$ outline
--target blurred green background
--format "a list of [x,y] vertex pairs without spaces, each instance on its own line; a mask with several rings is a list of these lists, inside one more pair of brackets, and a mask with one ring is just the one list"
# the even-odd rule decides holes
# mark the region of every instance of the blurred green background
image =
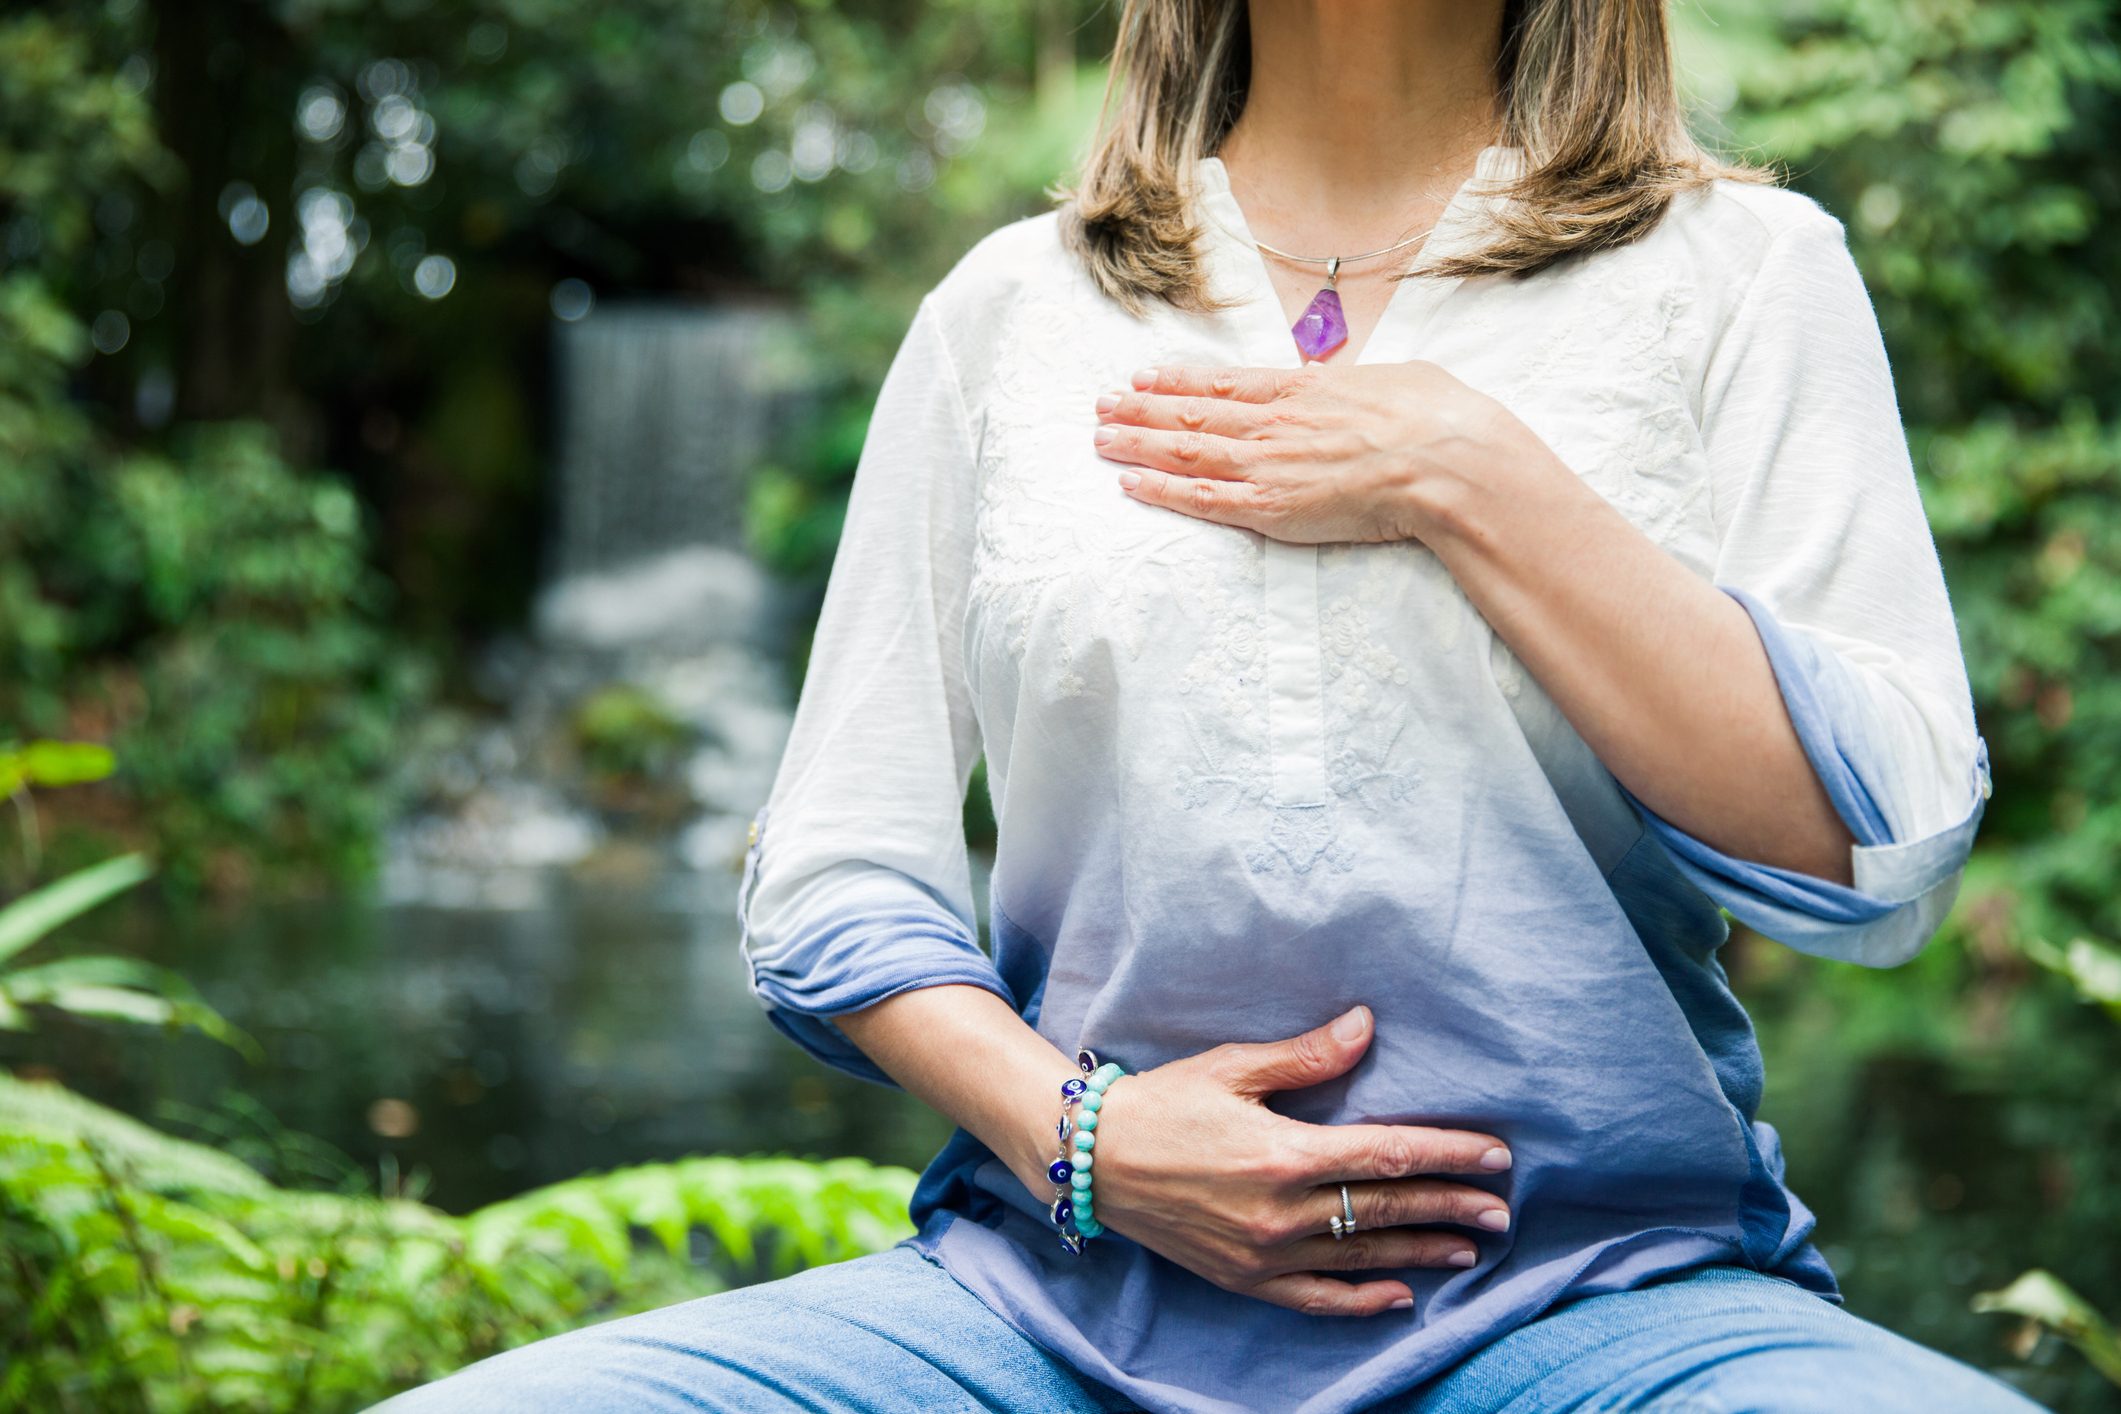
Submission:
[[[980,235],[1043,206],[1094,125],[1114,15],[1074,0],[870,3],[111,0],[48,4],[0,17],[0,795],[0,1408],[343,1410],[535,1335],[885,1245],[902,1233],[911,1178],[948,1129],[907,1097],[825,1073],[769,1029],[745,989],[732,912],[745,823],[769,784],[871,398],[917,300]],[[2121,71],[2112,4],[2083,0],[1734,0],[1676,10],[1684,84],[1705,137],[1773,163],[1843,220],[1878,307],[1994,761],[1996,790],[1954,919],[1915,963],[1882,973],[1823,963],[1741,935],[1726,959],[1762,1030],[1772,1119],[1855,1310],[1997,1373],[2059,1410],[2121,1407],[2121,1153],[2121,511]],[[967,829],[991,841],[975,781]]]

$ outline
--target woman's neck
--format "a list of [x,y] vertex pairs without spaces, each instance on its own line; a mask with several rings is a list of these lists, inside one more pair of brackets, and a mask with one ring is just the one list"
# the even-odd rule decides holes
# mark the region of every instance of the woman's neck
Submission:
[[[1233,189],[1249,213],[1292,239],[1337,232],[1364,238],[1435,213],[1497,134],[1495,73],[1503,0],[1249,0],[1251,72],[1245,107],[1217,151],[1233,174]],[[1327,243],[1341,249],[1360,242],[1338,238]]]

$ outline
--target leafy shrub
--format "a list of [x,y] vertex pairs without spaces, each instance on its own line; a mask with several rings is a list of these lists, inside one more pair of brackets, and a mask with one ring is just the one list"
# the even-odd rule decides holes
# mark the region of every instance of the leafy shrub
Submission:
[[83,30],[32,12],[0,20],[0,242],[10,259],[0,278],[0,721],[31,732],[94,738],[125,758],[118,791],[77,824],[153,846],[167,882],[244,884],[256,876],[353,879],[369,872],[386,810],[394,733],[425,676],[381,628],[387,586],[371,567],[359,505],[339,479],[288,464],[271,429],[254,421],[182,423],[154,442],[128,445],[75,394],[93,373],[94,342],[69,288],[96,245],[95,211],[175,178],[140,85],[104,62]]
[[0,630],[0,659],[10,650],[22,673],[0,689],[0,710],[35,727],[93,727],[125,762],[114,781],[128,810],[119,831],[143,836],[180,887],[209,880],[240,885],[254,876],[356,878],[367,874],[389,808],[395,734],[425,679],[379,627],[385,586],[367,564],[358,506],[343,485],[286,466],[265,427],[235,422],[182,428],[165,452],[111,453],[76,466],[57,492],[67,511],[42,528],[0,517],[0,542],[15,548],[22,593],[37,598],[50,652]]
[[618,683],[599,688],[575,707],[572,719],[573,734],[586,767],[593,773],[615,777],[650,776],[673,769],[683,748],[691,741],[693,733],[654,693],[632,684]]
[[595,1321],[886,1248],[905,1235],[914,1174],[853,1159],[818,1162],[776,1156],[698,1158],[574,1178],[457,1218],[406,1198],[281,1189],[221,1151],[168,1136],[61,1088],[0,1075],[0,1347],[12,1353],[0,1376],[0,1407],[48,1410],[353,1410],[503,1349]]

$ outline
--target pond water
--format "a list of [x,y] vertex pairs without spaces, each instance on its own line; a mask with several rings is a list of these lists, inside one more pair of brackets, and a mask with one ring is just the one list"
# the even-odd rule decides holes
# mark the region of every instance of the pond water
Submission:
[[919,1168],[941,1146],[951,1126],[906,1093],[829,1071],[774,1030],[750,992],[734,924],[735,875],[674,869],[646,882],[579,880],[554,870],[534,906],[504,909],[316,902],[260,908],[231,919],[176,919],[116,904],[70,932],[69,949],[119,945],[179,970],[265,1050],[256,1066],[215,1043],[54,1021],[34,1036],[0,1038],[0,1062],[43,1066],[74,1087],[134,1114],[196,1124],[201,1109],[242,1130],[249,1100],[287,1130],[322,1138],[372,1174],[382,1162],[425,1177],[427,1200],[454,1212],[592,1169],[701,1153],[781,1152],[824,1157],[852,1155]]

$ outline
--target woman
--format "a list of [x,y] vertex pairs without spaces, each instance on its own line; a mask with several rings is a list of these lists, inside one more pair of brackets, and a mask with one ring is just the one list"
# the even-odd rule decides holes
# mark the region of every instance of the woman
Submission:
[[[1119,115],[1062,208],[991,233],[924,300],[878,398],[786,756],[756,824],[739,906],[756,994],[780,1029],[832,1066],[919,1094],[960,1126],[914,1194],[918,1235],[883,1253],[541,1343],[436,1386],[419,1408],[1413,1410],[1611,1408],[2000,1410],[2030,1407],[2002,1384],[1845,1314],[1759,1104],[1760,1053],[1716,958],[1728,913],[1802,951],[1883,967],[1913,956],[1948,910],[1990,785],[1944,585],[1918,499],[1877,325],[1837,222],[1810,201],[1706,158],[1683,133],[1656,0],[1172,0],[1128,5],[1114,65]],[[959,803],[982,752],[999,823],[990,957],[979,947]],[[1124,1068],[1095,1111],[1060,1099],[1081,1046]],[[1095,1182],[1078,1210],[1063,1155]]]

